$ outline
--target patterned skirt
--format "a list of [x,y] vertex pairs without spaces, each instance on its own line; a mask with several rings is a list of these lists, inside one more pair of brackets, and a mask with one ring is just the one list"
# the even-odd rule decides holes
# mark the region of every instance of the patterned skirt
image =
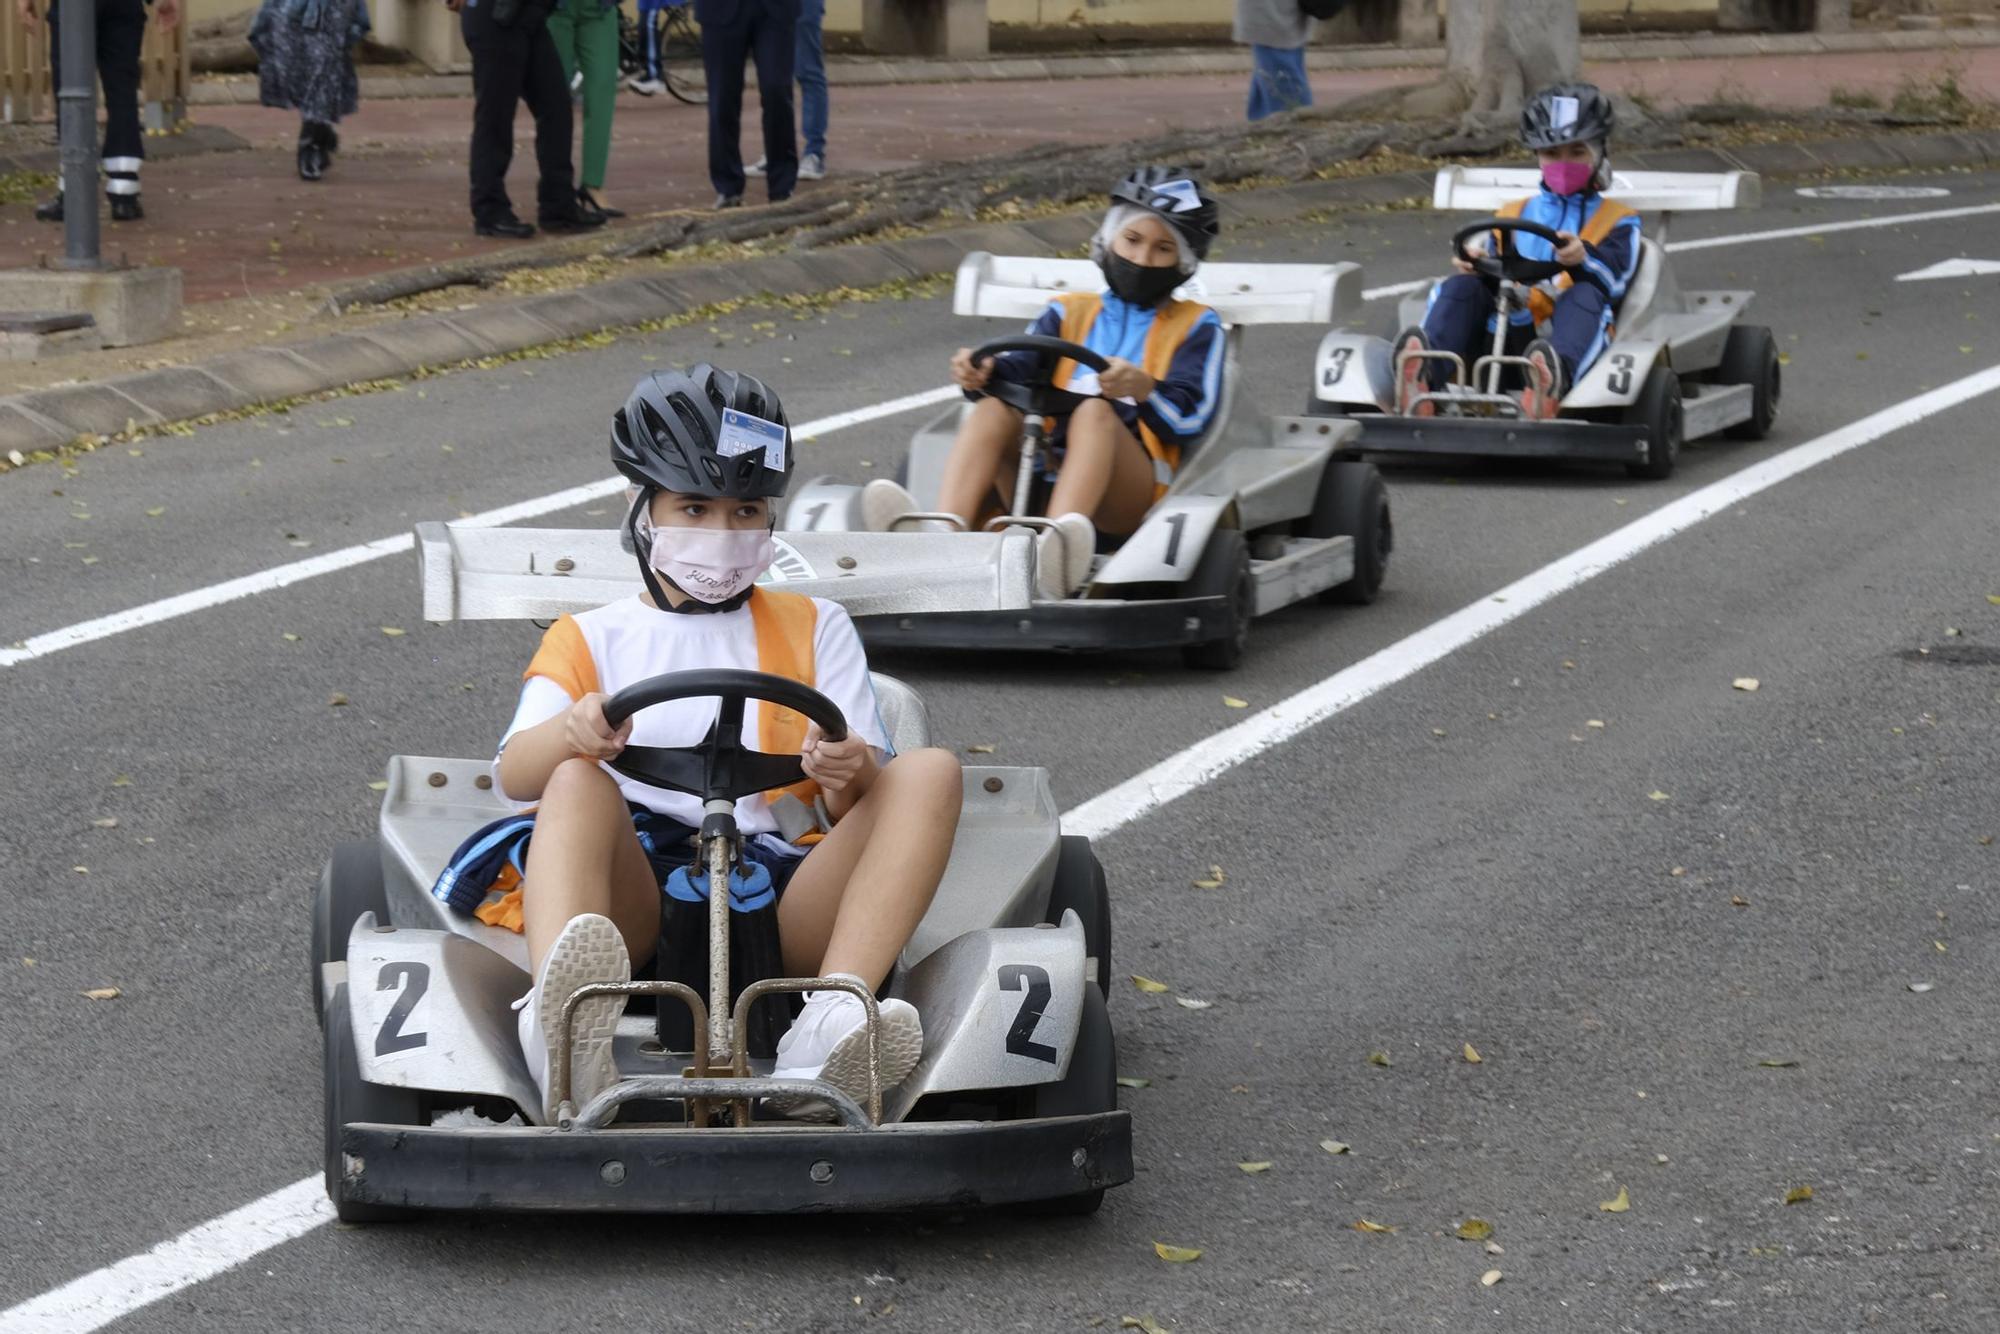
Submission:
[[[282,11],[290,7],[274,0],[267,0],[250,30],[249,39],[259,58],[260,102],[267,107],[296,108],[305,120],[332,124],[358,109],[358,81],[352,58],[352,26],[344,5],[336,1],[325,6],[325,19],[318,27],[308,28]],[[360,10],[360,4],[355,0],[351,9]]]

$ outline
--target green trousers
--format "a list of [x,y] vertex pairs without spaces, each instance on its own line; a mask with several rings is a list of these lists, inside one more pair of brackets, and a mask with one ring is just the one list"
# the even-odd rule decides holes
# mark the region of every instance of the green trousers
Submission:
[[583,145],[580,168],[580,185],[594,191],[605,186],[611,137],[611,122],[620,76],[618,58],[618,10],[615,5],[594,0],[566,0],[550,14],[546,24],[561,56],[565,77],[572,85],[581,69],[583,104]]

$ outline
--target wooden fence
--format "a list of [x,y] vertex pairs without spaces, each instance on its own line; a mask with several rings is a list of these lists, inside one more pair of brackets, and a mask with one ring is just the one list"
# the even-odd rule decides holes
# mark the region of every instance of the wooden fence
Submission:
[[[31,28],[23,24],[14,0],[0,0],[0,120],[14,124],[56,118],[55,81],[49,65],[46,17]],[[187,14],[183,4],[180,22],[164,32],[156,21],[149,21],[142,50],[142,117],[148,128],[167,129],[184,119],[190,78],[189,49],[186,42]]]

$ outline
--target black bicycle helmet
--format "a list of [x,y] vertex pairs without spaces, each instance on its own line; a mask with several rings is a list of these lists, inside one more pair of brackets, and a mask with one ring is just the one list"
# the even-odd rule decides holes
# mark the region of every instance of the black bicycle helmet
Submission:
[[1602,156],[1615,126],[1615,113],[1611,100],[1596,86],[1585,83],[1564,83],[1549,87],[1535,94],[1522,109],[1521,134],[1524,145],[1533,150],[1543,150],[1574,142],[1585,142],[1597,145]]
[[[700,363],[688,369],[653,371],[641,379],[612,420],[611,455],[618,472],[644,493],[667,490],[697,495],[746,499],[781,497],[787,489],[793,468],[793,441],[779,397],[758,379]],[[721,451],[725,409],[777,425],[783,432],[782,467],[772,467],[768,450],[756,449],[726,454]]]
[[1120,182],[1111,193],[1112,203],[1132,205],[1156,214],[1180,236],[1197,260],[1204,259],[1219,232],[1219,210],[1215,199],[1206,193],[1191,174],[1182,169],[1157,165],[1139,167]]

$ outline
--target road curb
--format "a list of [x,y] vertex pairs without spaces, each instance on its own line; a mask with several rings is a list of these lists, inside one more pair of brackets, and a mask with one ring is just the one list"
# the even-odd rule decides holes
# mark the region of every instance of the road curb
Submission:
[[[84,435],[112,435],[132,425],[159,425],[257,406],[638,325],[726,301],[762,296],[810,295],[952,273],[966,252],[1058,255],[1080,249],[1095,228],[1093,218],[1074,213],[811,252],[787,253],[631,278],[464,311],[412,317],[399,323],[272,348],[238,350],[196,363],[0,397],[0,455],[61,447]],[[2000,131],[1967,131],[1872,140],[1857,138],[1810,143],[1631,151],[1620,158],[1628,168],[1685,171],[1752,170],[1773,178],[1831,171],[2000,166]],[[1293,184],[1224,197],[1226,210],[1266,224],[1292,222],[1329,209],[1388,204],[1429,197],[1433,178],[1427,171]]]

